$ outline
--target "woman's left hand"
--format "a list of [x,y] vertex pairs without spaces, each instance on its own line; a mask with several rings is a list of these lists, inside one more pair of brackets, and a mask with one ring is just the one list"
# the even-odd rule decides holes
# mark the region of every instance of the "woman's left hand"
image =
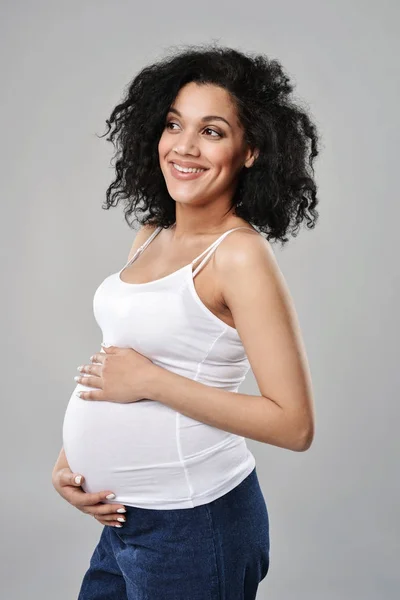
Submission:
[[93,391],[83,391],[76,392],[82,399],[120,403],[131,403],[146,398],[150,395],[150,386],[154,372],[158,367],[150,360],[131,348],[121,348],[113,346],[103,347],[105,352],[99,352],[90,357],[92,364],[78,367],[81,374],[74,379],[79,383],[93,388]]

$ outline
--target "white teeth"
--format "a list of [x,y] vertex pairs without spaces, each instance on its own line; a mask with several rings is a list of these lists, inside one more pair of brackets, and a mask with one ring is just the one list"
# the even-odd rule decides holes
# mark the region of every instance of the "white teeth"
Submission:
[[197,173],[205,171],[205,169],[186,168],[184,168],[174,163],[172,163],[173,165],[178,171],[186,173]]

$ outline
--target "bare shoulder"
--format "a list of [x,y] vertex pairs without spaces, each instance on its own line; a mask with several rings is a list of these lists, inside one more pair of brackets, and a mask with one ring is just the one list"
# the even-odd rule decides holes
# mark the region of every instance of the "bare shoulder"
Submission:
[[248,314],[252,309],[254,317],[261,309],[269,308],[269,314],[285,311],[289,313],[293,312],[293,303],[287,283],[279,266],[271,244],[266,238],[255,230],[242,229],[230,233],[217,249],[215,260],[215,264],[220,291],[220,296],[222,304],[229,309],[235,321],[237,328],[241,327],[238,322],[244,320],[248,321]]
[[278,275],[279,268],[271,243],[254,229],[248,229],[242,229],[231,232],[220,245],[216,253],[216,265],[218,270],[218,274],[225,280],[231,280],[235,278],[231,275],[239,275],[249,271],[256,277],[261,271],[267,271],[272,275]]
[[129,253],[128,260],[129,261],[140,246],[142,246],[154,231],[157,227],[157,225],[152,225],[148,224],[146,225],[141,225],[139,228],[132,245]]

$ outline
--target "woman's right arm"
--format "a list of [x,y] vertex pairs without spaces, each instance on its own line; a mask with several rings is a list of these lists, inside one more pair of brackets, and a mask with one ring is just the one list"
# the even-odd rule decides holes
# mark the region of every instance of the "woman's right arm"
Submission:
[[120,513],[127,512],[123,504],[111,503],[106,502],[106,497],[113,493],[111,490],[94,493],[87,493],[80,487],[85,477],[78,473],[73,473],[70,468],[63,447],[62,447],[52,472],[52,482],[54,487],[59,494],[72,505],[84,513],[95,517],[98,521],[104,525],[121,527],[126,518]]

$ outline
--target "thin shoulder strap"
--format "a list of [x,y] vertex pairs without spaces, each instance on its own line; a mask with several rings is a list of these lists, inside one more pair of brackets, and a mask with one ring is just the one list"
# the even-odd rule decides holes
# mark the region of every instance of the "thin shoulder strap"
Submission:
[[202,255],[207,254],[201,262],[192,273],[194,278],[197,274],[203,267],[212,255],[218,246],[228,234],[238,229],[244,228],[245,229],[251,229],[248,227],[243,226],[234,228],[225,232],[214,242],[199,255],[192,261],[192,266]]
[[141,246],[137,249],[132,257],[126,264],[123,268],[123,270],[127,267],[134,262],[139,255],[144,251],[151,242],[162,229],[161,225],[160,227],[159,225]]

